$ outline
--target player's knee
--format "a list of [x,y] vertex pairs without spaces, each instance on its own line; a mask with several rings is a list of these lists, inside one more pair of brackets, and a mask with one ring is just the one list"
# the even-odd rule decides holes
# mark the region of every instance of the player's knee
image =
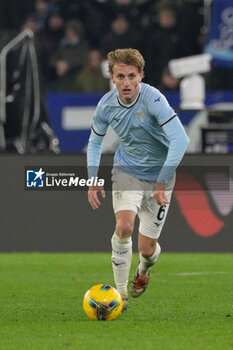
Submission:
[[144,258],[150,258],[153,254],[155,252],[147,248],[146,248],[141,251],[140,252]]
[[149,258],[154,254],[156,247],[156,245],[154,244],[149,244],[151,245],[146,245],[141,247],[140,251],[141,255],[145,258]]
[[122,221],[117,222],[116,227],[116,233],[119,238],[123,238],[131,236],[133,231],[133,225],[128,221],[120,220]]

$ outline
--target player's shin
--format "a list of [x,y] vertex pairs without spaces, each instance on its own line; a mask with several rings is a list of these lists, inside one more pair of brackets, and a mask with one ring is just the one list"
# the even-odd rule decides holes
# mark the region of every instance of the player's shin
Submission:
[[156,249],[153,255],[149,257],[144,257],[140,252],[140,260],[138,268],[139,275],[144,276],[146,276],[148,273],[150,269],[156,262],[158,258],[161,251],[161,248],[158,242],[157,241],[156,248]]
[[114,278],[117,289],[123,298],[127,298],[127,288],[129,273],[132,257],[132,242],[131,237],[125,238],[120,238],[114,233],[111,240],[112,248],[112,264],[114,276]]

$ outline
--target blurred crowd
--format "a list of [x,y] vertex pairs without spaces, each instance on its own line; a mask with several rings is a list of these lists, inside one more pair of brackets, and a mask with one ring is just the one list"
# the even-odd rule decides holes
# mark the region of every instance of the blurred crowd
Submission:
[[0,48],[4,45],[4,34],[10,31],[18,31],[27,28],[34,32],[36,45],[41,73],[47,88],[52,91],[99,92],[109,91],[109,81],[103,74],[101,68],[108,52],[117,48],[133,47],[139,49],[145,58],[146,64],[144,81],[149,83],[163,90],[178,90],[180,81],[172,77],[168,68],[168,63],[170,59],[202,53],[205,39],[204,12],[204,0],[33,0],[1,0],[0,5]]

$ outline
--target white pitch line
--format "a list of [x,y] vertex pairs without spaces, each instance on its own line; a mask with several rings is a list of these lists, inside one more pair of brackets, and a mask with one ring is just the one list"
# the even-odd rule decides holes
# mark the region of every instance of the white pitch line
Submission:
[[204,271],[202,272],[184,272],[176,273],[173,275],[178,276],[193,276],[198,275],[196,276],[201,275],[210,275],[227,274],[233,274],[233,271]]

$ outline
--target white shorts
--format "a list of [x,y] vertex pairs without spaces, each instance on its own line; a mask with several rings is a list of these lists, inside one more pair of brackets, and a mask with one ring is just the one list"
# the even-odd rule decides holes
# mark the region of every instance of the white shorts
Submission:
[[113,171],[112,179],[113,185],[112,198],[113,196],[113,208],[115,213],[122,210],[132,210],[137,214],[140,220],[139,229],[140,233],[150,238],[156,239],[159,237],[165,222],[168,211],[175,182],[175,174],[173,177],[168,183],[166,193],[169,203],[164,207],[159,206],[154,199],[153,196],[156,181],[146,181],[137,179],[125,173]]

